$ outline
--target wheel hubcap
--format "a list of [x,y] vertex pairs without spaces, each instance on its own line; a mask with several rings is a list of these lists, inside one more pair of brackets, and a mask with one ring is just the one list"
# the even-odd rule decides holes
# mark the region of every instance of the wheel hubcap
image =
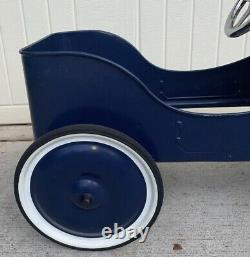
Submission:
[[128,231],[132,228],[145,228],[151,220],[156,210],[158,199],[158,191],[156,181],[151,169],[141,156],[128,146],[114,139],[100,135],[84,134],[70,134],[48,141],[31,152],[21,169],[18,181],[18,193],[21,207],[33,225],[47,236],[61,243],[78,248],[96,249],[107,248],[125,243],[131,239],[127,236],[118,240],[114,235],[108,240],[102,236],[101,229],[107,226],[111,228],[117,223]]
[[107,200],[107,194],[106,190],[100,181],[97,179],[91,176],[84,176],[84,177],[74,183],[72,187],[72,192],[71,201],[79,208],[83,210],[93,210],[104,204]]
[[107,227],[113,228],[115,222],[126,228],[136,220],[142,211],[146,200],[146,185],[143,177],[140,171],[133,161],[127,156],[121,152],[107,145],[88,142],[78,142],[64,145],[54,149],[48,153],[39,161],[34,170],[31,180],[31,192],[34,203],[41,214],[52,224],[65,232],[79,236],[90,237],[102,237],[102,228]]

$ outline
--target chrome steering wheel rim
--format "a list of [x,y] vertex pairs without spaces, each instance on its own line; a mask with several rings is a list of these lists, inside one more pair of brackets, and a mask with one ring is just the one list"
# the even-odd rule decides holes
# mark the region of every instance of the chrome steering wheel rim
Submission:
[[[250,0],[238,0],[231,11],[226,21],[225,28],[225,34],[229,37],[238,37],[250,31],[250,20],[248,19],[250,15]],[[247,3],[248,4],[248,8],[247,9],[242,16],[242,18],[241,16],[237,22],[236,21],[236,20],[244,7]]]

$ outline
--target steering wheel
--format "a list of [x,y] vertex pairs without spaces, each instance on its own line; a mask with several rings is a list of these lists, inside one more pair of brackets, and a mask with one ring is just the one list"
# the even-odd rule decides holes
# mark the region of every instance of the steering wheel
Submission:
[[[231,11],[227,19],[225,26],[225,32],[228,37],[238,37],[250,31],[250,21],[248,18],[250,14],[250,0],[237,0],[237,2]],[[245,12],[238,19],[238,17],[241,13],[242,9],[246,6],[244,5],[248,5]]]

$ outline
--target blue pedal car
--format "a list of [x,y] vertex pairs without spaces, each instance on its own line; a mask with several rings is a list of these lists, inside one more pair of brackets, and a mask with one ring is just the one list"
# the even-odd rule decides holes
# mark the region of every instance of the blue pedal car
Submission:
[[[160,210],[163,199],[163,186],[160,174],[155,162],[228,161],[250,161],[250,112],[227,114],[207,114],[187,112],[183,108],[246,106],[250,104],[250,58],[217,68],[198,71],[184,72],[164,70],[150,63],[131,45],[120,37],[106,32],[96,31],[76,31],[53,34],[21,50],[35,140],[19,161],[15,175],[15,194],[20,210],[30,224],[42,234],[59,243],[70,247],[82,249],[107,249],[123,245],[135,239],[138,235],[131,236],[125,232],[123,237],[118,237],[113,228],[116,222],[127,231],[139,228],[144,230],[153,224]],[[231,13],[227,25],[227,35],[236,36],[247,31],[242,25],[234,26],[235,12]],[[110,238],[103,237],[102,230],[107,227],[111,229]]]

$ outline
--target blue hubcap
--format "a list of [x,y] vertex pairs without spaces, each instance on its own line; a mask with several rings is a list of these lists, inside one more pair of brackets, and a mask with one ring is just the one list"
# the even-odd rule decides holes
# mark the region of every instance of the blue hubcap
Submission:
[[36,207],[43,217],[54,226],[68,233],[79,236],[88,237],[100,237],[103,226],[113,228],[115,223],[117,223],[125,228],[132,224],[140,215],[144,207],[146,200],[146,185],[142,174],[139,169],[131,159],[122,152],[110,146],[104,144],[89,142],[77,142],[63,145],[54,149],[44,156],[38,163],[34,169],[31,179],[31,196]]

